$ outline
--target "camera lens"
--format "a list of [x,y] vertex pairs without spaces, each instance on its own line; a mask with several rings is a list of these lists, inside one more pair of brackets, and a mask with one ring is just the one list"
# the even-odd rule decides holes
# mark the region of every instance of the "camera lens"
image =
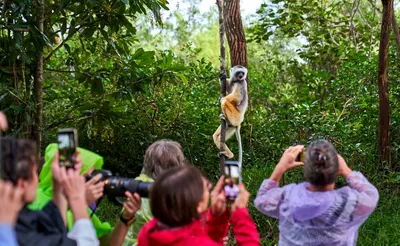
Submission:
[[143,182],[128,178],[110,177],[105,182],[105,189],[104,187],[105,192],[103,193],[116,197],[121,197],[125,196],[125,192],[128,191],[133,194],[133,193],[137,193],[142,197],[148,198],[149,194],[149,189],[152,183],[150,182]]
[[134,180],[130,180],[130,182],[126,185],[127,191],[131,192],[133,195],[133,193],[137,193],[141,196],[139,197],[149,197],[149,190],[152,183],[150,182],[145,182]]

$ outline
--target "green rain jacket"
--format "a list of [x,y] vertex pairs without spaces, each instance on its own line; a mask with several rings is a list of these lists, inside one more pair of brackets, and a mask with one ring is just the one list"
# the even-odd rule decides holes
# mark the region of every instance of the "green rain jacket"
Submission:
[[[40,174],[40,180],[37,192],[37,196],[35,201],[27,207],[33,210],[39,210],[43,208],[52,198],[53,186],[52,180],[51,169],[52,162],[56,152],[58,151],[58,145],[54,143],[47,146],[45,153],[44,159],[45,161],[42,170]],[[80,153],[80,157],[82,161],[82,169],[81,174],[86,173],[90,168],[94,167],[94,169],[102,169],[104,162],[102,157],[92,152],[82,148],[77,148]],[[97,236],[98,238],[111,232],[112,228],[109,223],[103,223],[94,213],[91,218],[93,225],[96,230]],[[72,213],[69,209],[67,212],[67,222],[69,231],[71,230],[74,222]],[[88,208],[89,214],[93,213],[90,208]]]
[[[131,225],[131,227],[128,232],[122,245],[123,246],[136,246],[137,244],[137,238],[140,230],[147,222],[153,218],[151,211],[149,200],[149,199],[145,198],[141,198],[141,207],[139,211],[135,214],[136,218],[135,222]],[[137,180],[144,182],[154,182],[154,180],[146,175],[142,174],[138,177],[134,179]]]

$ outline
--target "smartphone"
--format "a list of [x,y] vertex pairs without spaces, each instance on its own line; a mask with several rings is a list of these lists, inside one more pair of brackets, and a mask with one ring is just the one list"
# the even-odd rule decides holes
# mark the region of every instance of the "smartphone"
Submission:
[[225,164],[225,180],[224,189],[226,196],[227,199],[232,201],[235,200],[239,192],[239,187],[238,187],[240,180],[241,182],[240,168],[238,163],[232,162],[227,161]]
[[300,151],[300,154],[296,157],[295,161],[298,162],[302,162],[304,163],[306,155],[306,149],[305,147],[301,153]]
[[76,129],[70,128],[66,129],[60,129],[57,134],[58,145],[59,155],[59,162],[60,166],[64,166],[67,168],[73,168],[74,166],[76,149],[78,145],[78,140],[77,133]]

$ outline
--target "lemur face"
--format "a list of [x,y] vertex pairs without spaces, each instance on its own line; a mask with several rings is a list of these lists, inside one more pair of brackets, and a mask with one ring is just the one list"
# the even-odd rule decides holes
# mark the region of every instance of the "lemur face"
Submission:
[[247,75],[247,69],[244,67],[240,65],[239,65],[232,67],[230,73],[231,71],[231,81],[236,82],[240,82],[245,80]]

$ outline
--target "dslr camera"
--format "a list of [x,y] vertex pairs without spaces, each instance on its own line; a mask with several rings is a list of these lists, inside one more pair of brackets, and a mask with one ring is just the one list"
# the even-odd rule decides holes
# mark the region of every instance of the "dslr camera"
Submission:
[[143,198],[148,198],[150,188],[153,182],[144,182],[132,179],[133,178],[127,178],[123,177],[113,176],[111,171],[107,170],[96,170],[86,177],[86,181],[88,181],[98,174],[102,174],[102,177],[99,182],[104,182],[104,194],[108,196],[109,200],[117,204],[122,204],[118,198],[119,197],[125,197],[125,192],[128,191],[133,194],[133,193],[137,193]]

